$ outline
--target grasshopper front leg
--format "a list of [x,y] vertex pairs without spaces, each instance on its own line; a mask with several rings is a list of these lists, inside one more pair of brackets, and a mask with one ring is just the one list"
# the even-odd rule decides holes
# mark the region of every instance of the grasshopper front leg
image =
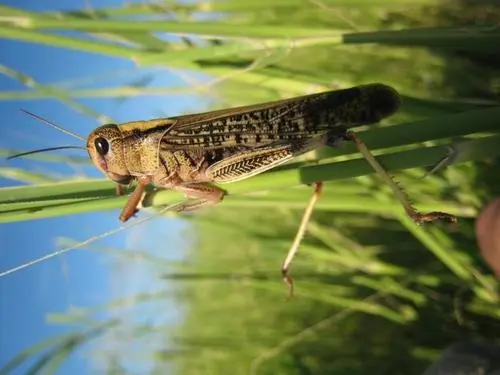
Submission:
[[[130,196],[119,217],[120,221],[125,222],[133,216],[138,212],[138,207],[142,199],[145,192],[146,187],[150,182],[149,178],[144,177],[138,179],[138,184],[134,191]],[[118,192],[122,193],[123,191],[117,189],[117,194]]]

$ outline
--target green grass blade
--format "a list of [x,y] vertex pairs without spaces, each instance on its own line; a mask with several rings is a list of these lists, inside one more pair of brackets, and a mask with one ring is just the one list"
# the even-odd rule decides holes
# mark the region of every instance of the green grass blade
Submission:
[[[124,196],[111,198],[114,194],[112,181],[97,180],[67,183],[61,183],[15,188],[8,188],[0,189],[0,222],[21,221],[77,213],[116,209],[122,207],[128,198]],[[229,195],[271,190],[275,190],[322,181],[329,181],[357,177],[374,173],[363,157],[342,162],[311,166],[307,166],[297,169],[286,169],[271,171],[240,182],[236,182],[225,186]],[[433,165],[445,155],[448,150],[447,146],[436,146],[382,155],[379,160],[389,171]],[[491,157],[500,155],[498,144],[500,136],[493,136],[482,139],[458,143],[455,147],[468,151],[454,157],[450,164],[474,160],[482,160],[487,156]],[[145,207],[168,205],[182,200],[181,194],[171,191],[160,191],[151,193],[143,203]],[[9,203],[16,205],[24,201],[23,208],[18,210],[9,210]],[[69,203],[60,200],[75,197],[75,202]]]

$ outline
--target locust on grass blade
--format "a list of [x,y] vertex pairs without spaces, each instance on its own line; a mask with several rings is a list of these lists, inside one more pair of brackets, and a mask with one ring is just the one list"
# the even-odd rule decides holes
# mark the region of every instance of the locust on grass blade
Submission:
[[[414,208],[405,195],[360,139],[349,129],[357,126],[373,124],[397,112],[401,102],[399,94],[392,87],[376,83],[340,90],[330,91],[266,103],[174,117],[107,125],[96,128],[86,139],[86,149],[95,166],[120,186],[136,181],[137,185],[118,218],[124,222],[131,218],[138,210],[147,185],[152,184],[158,187],[177,190],[184,193],[186,200],[170,207],[175,211],[184,212],[219,203],[224,199],[225,191],[217,185],[243,180],[283,164],[295,157],[323,146],[338,147],[344,141],[353,141],[360,152],[380,176],[389,184],[410,218],[418,224],[437,220],[456,221],[454,216],[440,212],[420,213]],[[306,230],[314,205],[322,191],[322,181],[317,181],[313,194],[306,208],[297,234],[281,269],[282,275],[292,293],[293,283],[288,273],[293,259]],[[85,141],[83,138],[28,112],[31,115],[65,132]],[[56,147],[14,155],[10,158],[37,152],[66,148]]]

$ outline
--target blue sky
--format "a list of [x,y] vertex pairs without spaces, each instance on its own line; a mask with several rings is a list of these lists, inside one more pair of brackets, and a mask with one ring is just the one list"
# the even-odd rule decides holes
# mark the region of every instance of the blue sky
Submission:
[[[181,259],[184,244],[182,237],[186,224],[178,220],[156,219],[148,223],[100,241],[90,249],[76,250],[6,276],[0,279],[0,366],[21,350],[43,339],[71,330],[73,327],[47,323],[46,316],[51,313],[63,313],[76,308],[102,305],[119,297],[132,296],[139,292],[165,290],[165,285],[156,281],[151,265],[146,262],[117,260],[122,259],[96,250],[106,247],[124,251],[143,251],[157,255],[165,259]],[[144,74],[127,61],[33,44],[0,39],[0,64],[18,70],[42,83],[56,83],[89,76],[111,77],[118,71],[126,71],[130,78],[111,78],[96,85],[104,86],[113,83],[130,83]],[[118,226],[118,211],[112,211],[0,225],[0,272],[60,249],[57,238],[64,237],[80,241]],[[85,137],[98,124],[95,119],[76,112],[54,99],[32,101],[0,101],[0,112],[2,116],[0,147],[25,150],[68,144],[78,145],[78,141],[54,130],[23,114],[19,109],[23,108],[64,126]],[[79,102],[119,122],[150,118],[162,115],[175,115],[195,110],[201,99],[192,95],[151,97],[144,96],[122,101],[114,99],[86,99]],[[167,301],[165,306],[151,305],[135,306],[127,312],[120,313],[120,317],[137,321],[138,317],[150,323],[176,322],[182,315],[182,310]],[[43,163],[21,159],[13,161],[0,160],[0,167],[21,167],[49,175],[82,175],[101,176],[94,168],[80,169],[74,166]],[[77,9],[87,5],[87,1],[69,0],[34,1],[26,0],[8,0],[1,3],[31,10]],[[93,362],[78,352],[63,367],[61,373],[87,374]],[[147,366],[147,357],[142,364],[131,355],[130,346],[118,347],[120,340],[110,335],[95,345],[113,345],[123,351],[133,366]],[[151,85],[183,84],[179,77],[165,71],[155,70]],[[0,75],[0,90],[24,90],[24,86],[8,77]],[[16,186],[21,182],[0,178],[0,186]],[[120,5],[122,1],[98,1],[98,7]],[[78,151],[68,150],[66,154],[81,155]],[[18,374],[27,367],[20,367]]]

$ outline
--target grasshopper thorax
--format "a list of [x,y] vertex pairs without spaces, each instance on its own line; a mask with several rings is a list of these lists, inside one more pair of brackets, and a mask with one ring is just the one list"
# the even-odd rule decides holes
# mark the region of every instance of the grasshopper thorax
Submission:
[[97,168],[115,182],[121,184],[129,184],[133,178],[128,170],[124,153],[122,133],[117,125],[113,124],[109,124],[97,128],[88,136],[86,148],[92,161]]

